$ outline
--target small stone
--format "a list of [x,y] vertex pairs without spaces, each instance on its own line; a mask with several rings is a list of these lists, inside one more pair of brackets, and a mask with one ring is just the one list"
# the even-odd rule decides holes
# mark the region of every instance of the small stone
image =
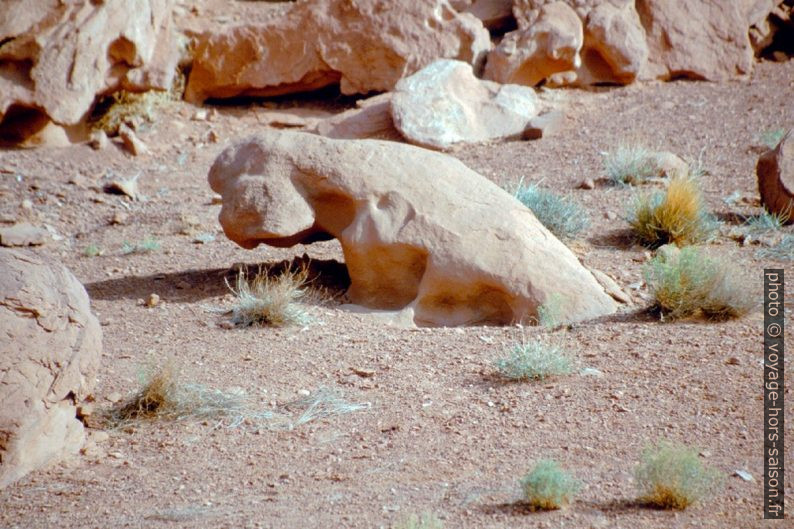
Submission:
[[739,365],[740,363],[739,359],[736,357],[730,357],[726,360],[726,364],[729,365]]
[[222,321],[217,324],[219,328],[226,329],[233,329],[237,326],[232,322],[227,320],[223,321]]
[[153,308],[157,306],[160,302],[160,296],[155,293],[151,293],[147,299],[146,302],[146,306],[150,308]]
[[522,139],[529,140],[535,140],[555,134],[560,131],[564,122],[564,115],[562,111],[550,111],[535,117],[531,119],[522,134]]
[[376,373],[376,371],[372,369],[360,368],[354,367],[350,367],[351,371],[357,375],[364,378],[369,378],[373,377]]
[[133,130],[125,124],[122,124],[119,128],[119,135],[123,142],[126,149],[135,156],[147,154],[149,153],[149,149],[143,141],[139,139]]
[[587,178],[580,183],[578,187],[581,189],[589,190],[593,190],[595,187],[595,183],[593,179],[591,178]]
[[122,398],[121,394],[118,392],[113,392],[106,396],[106,400],[107,400],[111,403],[115,403],[119,402]]
[[205,109],[199,109],[192,115],[191,120],[196,121],[206,121],[208,116],[207,110]]
[[617,216],[615,213],[611,211],[607,211],[604,216],[605,216],[606,219],[612,221],[616,220]]
[[121,211],[115,213],[108,223],[111,225],[126,225],[129,220],[129,215]]
[[7,247],[36,246],[43,245],[51,238],[47,230],[36,227],[28,223],[20,223],[9,227],[4,228],[0,228],[0,245]]
[[754,479],[752,475],[748,472],[743,470],[735,470],[733,475],[737,476],[743,480],[749,482],[754,481]]
[[94,414],[95,410],[95,404],[91,402],[81,403],[77,408],[77,414],[78,418],[88,417]]
[[311,393],[310,391],[305,389],[302,389],[297,392],[297,393],[302,396],[306,396],[307,397],[311,395]]
[[104,190],[106,193],[117,194],[122,194],[130,197],[132,200],[137,201],[139,198],[137,181],[139,177],[139,174],[137,174],[129,179],[119,180],[113,180],[104,186]]
[[88,144],[95,150],[101,150],[106,148],[109,144],[109,140],[104,130],[96,130],[91,133]]
[[89,438],[96,443],[99,444],[107,441],[110,437],[108,433],[104,431],[98,431],[94,430],[89,433]]
[[24,199],[21,203],[22,210],[23,209],[29,210],[33,209],[33,205],[32,201],[28,199]]
[[213,129],[207,133],[207,141],[211,143],[217,143],[220,139],[220,137],[218,133]]

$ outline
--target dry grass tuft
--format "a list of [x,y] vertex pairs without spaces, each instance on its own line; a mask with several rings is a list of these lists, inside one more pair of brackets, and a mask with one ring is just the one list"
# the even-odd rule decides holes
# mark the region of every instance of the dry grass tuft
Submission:
[[757,302],[752,292],[748,291],[748,285],[752,284],[741,271],[731,266],[724,265],[707,256],[700,248],[688,247],[678,251],[662,252],[649,262],[645,270],[645,278],[657,306],[664,318],[671,320],[695,317],[704,317],[715,320],[724,320],[744,316],[756,307]]
[[248,280],[245,272],[241,271],[237,276],[236,288],[229,287],[236,298],[236,303],[229,312],[233,323],[239,326],[261,325],[265,326],[306,325],[310,320],[309,316],[299,303],[309,293],[306,285],[308,277],[308,268],[304,267],[298,270],[288,270],[275,277],[271,277],[265,272],[258,273],[252,280]]
[[696,450],[682,445],[661,442],[654,446],[647,447],[643,452],[640,463],[636,470],[635,475],[640,494],[639,500],[647,505],[659,508],[683,510],[694,503],[703,499],[713,492],[721,483],[722,473],[703,465]]
[[110,427],[121,427],[139,421],[218,420],[220,425],[232,428],[245,424],[283,430],[290,430],[315,420],[371,408],[371,403],[352,403],[344,400],[334,391],[323,388],[304,398],[288,403],[273,411],[264,410],[241,390],[222,391],[183,381],[180,371],[170,359],[160,367],[150,369],[140,389],[128,399],[104,414],[104,421]]
[[208,388],[198,384],[189,384],[182,382],[179,370],[174,362],[169,360],[158,368],[151,368],[145,378],[142,388],[119,406],[111,410],[107,415],[107,419],[111,426],[122,426],[134,421],[149,420],[174,420],[193,419],[197,420],[230,418],[233,426],[240,423],[244,418],[268,419],[274,416],[270,411],[254,411],[252,404],[242,391],[225,392]]
[[90,120],[92,128],[96,130],[102,130],[110,136],[118,135],[120,126],[124,124],[136,129],[145,123],[153,123],[160,109],[165,106],[181,99],[184,92],[185,82],[185,75],[181,72],[177,72],[170,90],[166,91],[152,90],[140,93],[121,90],[101,100],[97,105]]
[[671,179],[667,189],[664,193],[646,194],[640,197],[629,220],[631,226],[641,243],[651,248],[655,248],[671,243],[681,246],[703,242],[709,239],[715,228],[715,222],[708,213],[697,180],[693,178],[677,176]]
[[548,459],[544,459],[537,462],[533,468],[520,482],[524,499],[533,509],[548,510],[555,510],[569,504],[581,487],[580,482],[564,471],[556,461]]

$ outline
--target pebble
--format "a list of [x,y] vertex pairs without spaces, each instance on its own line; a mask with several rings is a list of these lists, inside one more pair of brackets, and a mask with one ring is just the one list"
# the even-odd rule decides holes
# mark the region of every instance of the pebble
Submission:
[[157,306],[160,302],[160,296],[155,293],[151,293],[147,299],[146,302],[146,306],[152,308]]
[[591,190],[595,189],[595,183],[593,179],[591,178],[587,178],[580,183],[579,186],[580,189]]
[[106,400],[110,402],[111,403],[115,403],[119,402],[122,398],[121,394],[118,392],[113,392],[106,396]]

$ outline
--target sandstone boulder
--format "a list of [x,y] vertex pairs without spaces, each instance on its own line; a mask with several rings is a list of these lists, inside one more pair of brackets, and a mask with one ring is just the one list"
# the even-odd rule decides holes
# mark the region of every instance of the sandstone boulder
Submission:
[[451,60],[439,60],[397,83],[391,103],[391,111],[395,126],[406,139],[415,144],[436,149],[446,149],[457,143],[475,142],[521,134],[530,120],[538,114],[538,101],[533,89],[529,87],[485,81],[476,78],[469,63]]
[[315,89],[337,83],[344,94],[391,90],[399,79],[416,71],[438,58],[455,58],[478,65],[490,47],[490,38],[481,21],[468,14],[456,12],[446,0],[417,0],[396,5],[388,0],[300,0],[281,17],[256,24],[247,24],[217,31],[208,30],[194,36],[195,50],[192,70],[186,89],[186,99],[197,103],[208,98],[225,98],[242,95],[268,96]]
[[[577,53],[578,57],[561,64],[547,63],[545,78],[552,84],[630,83],[636,79],[672,79],[683,77],[716,81],[744,77],[750,73],[753,63],[753,46],[758,49],[770,43],[775,31],[788,16],[780,0],[742,0],[731,2],[720,0],[514,0],[513,12],[519,29],[507,35],[504,41],[491,52],[487,61],[496,63],[488,77],[497,80],[507,78],[504,73],[497,77],[496,70],[504,70],[504,56],[513,46],[511,71],[515,71],[531,51],[545,47],[547,56],[560,56],[571,57],[570,43],[562,40],[545,40],[548,33],[539,30],[539,25],[548,24],[548,11],[558,4],[563,4],[578,16],[583,27],[583,43]],[[574,72],[570,66],[578,63]]]
[[64,266],[48,264],[40,258],[17,250],[0,249],[0,335],[4,336],[0,343],[0,427],[0,489],[33,470],[57,461],[81,448],[84,438],[83,424],[76,418],[76,406],[92,392],[101,353],[101,331],[97,319],[91,312],[86,290]]
[[401,138],[394,126],[391,113],[391,105],[392,93],[388,92],[358,102],[357,107],[320,121],[312,131],[330,138],[347,139],[382,138]]
[[488,79],[503,83],[513,83],[531,86],[535,86],[554,74],[572,74],[581,64],[580,51],[583,45],[584,37],[582,22],[576,12],[564,2],[559,1],[542,6],[531,24],[524,28],[508,33],[500,43],[488,56],[484,76]]
[[59,124],[68,125],[78,123],[91,108],[97,95],[121,88],[132,90],[168,89],[171,85],[178,60],[178,51],[171,16],[174,0],[118,0],[113,2],[40,0],[4,0],[0,20],[0,122],[11,109],[37,109]]
[[645,30],[649,53],[644,77],[667,79],[682,77],[715,81],[746,77],[751,72],[754,56],[748,33],[750,24],[742,2],[726,2],[722,0],[636,0],[636,7]]
[[776,147],[766,152],[759,158],[756,169],[760,194],[762,203],[769,212],[786,217],[788,223],[794,222],[794,129],[790,129]]
[[506,323],[536,319],[540,305],[551,302],[558,306],[561,322],[581,320],[615,312],[617,306],[573,253],[547,230],[518,200],[456,159],[443,154],[399,143],[375,140],[334,140],[306,133],[270,131],[230,146],[218,157],[209,172],[209,185],[223,197],[219,219],[227,236],[246,249],[263,243],[283,247],[336,238],[341,244],[351,280],[349,295],[354,303],[374,309],[395,310],[421,325],[458,325],[480,323]]

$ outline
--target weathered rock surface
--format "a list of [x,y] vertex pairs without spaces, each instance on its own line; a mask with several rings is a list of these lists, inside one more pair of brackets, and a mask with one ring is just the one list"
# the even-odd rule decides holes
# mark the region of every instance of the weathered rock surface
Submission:
[[97,95],[120,88],[133,90],[168,89],[171,85],[178,59],[178,49],[171,19],[173,0],[119,0],[111,2],[40,0],[4,0],[0,20],[0,122],[11,108],[38,109],[55,122],[66,125],[78,123],[91,107]]
[[323,136],[340,139],[360,139],[382,137],[401,137],[394,126],[391,113],[391,105],[392,93],[388,92],[358,102],[358,108],[351,109],[321,121],[311,130]]
[[502,83],[513,83],[534,86],[554,74],[573,72],[581,65],[580,51],[584,40],[583,26],[576,12],[564,2],[555,2],[541,6],[534,20],[527,27],[508,33],[501,42],[488,56],[484,77]]
[[24,222],[5,227],[0,228],[0,246],[11,247],[36,246],[42,245],[53,239],[46,229],[40,228]]
[[681,77],[718,81],[747,76],[751,72],[754,56],[748,33],[750,24],[742,2],[726,2],[719,0],[686,1],[682,0],[637,0],[636,7],[645,30],[649,51],[648,61],[644,77],[667,79]]
[[775,148],[768,151],[759,158],[756,169],[759,189],[762,203],[769,212],[786,217],[788,223],[794,222],[794,129],[790,129]]
[[83,425],[76,417],[76,406],[92,392],[101,353],[101,331],[97,318],[91,313],[86,290],[64,266],[48,264],[38,257],[16,250],[0,249],[0,335],[4,336],[0,343],[0,427],[0,489],[33,470],[55,462],[80,450],[84,439]]
[[391,90],[399,79],[416,71],[438,58],[455,58],[478,65],[490,47],[490,37],[482,22],[471,15],[458,13],[444,0],[417,0],[394,5],[390,0],[300,0],[282,17],[258,24],[241,25],[216,32],[209,30],[196,35],[193,68],[186,88],[186,99],[197,103],[211,97],[224,98],[242,95],[274,95],[315,89],[339,82],[342,93],[349,94]]
[[521,134],[530,120],[538,114],[538,101],[533,89],[525,86],[502,84],[476,79],[469,63],[451,60],[439,60],[397,83],[391,102],[391,111],[395,126],[406,139],[415,144],[436,149],[446,149],[457,143],[475,142]]
[[[733,2],[714,0],[514,0],[513,12],[520,29],[510,33],[489,55],[488,62],[495,65],[486,68],[488,78],[496,80],[509,79],[523,68],[533,68],[537,74],[533,76],[514,77],[512,81],[533,85],[545,79],[554,85],[583,85],[597,83],[629,83],[637,79],[674,79],[680,77],[718,81],[745,77],[752,69],[754,55],[753,46],[759,47],[770,42],[774,29],[768,19],[772,12],[777,21],[787,17],[785,11],[779,7],[780,0],[744,0]],[[583,41],[574,54],[575,40],[560,36],[570,35],[574,25],[569,15],[575,13],[583,29]],[[565,19],[549,16],[552,11],[562,13],[561,5],[570,8]],[[565,61],[555,63],[542,57],[565,57]],[[754,27],[752,45],[749,34]]]
[[557,239],[514,197],[455,159],[446,155],[398,143],[374,140],[333,140],[305,133],[272,131],[244,140],[226,149],[216,160],[209,172],[209,184],[224,199],[219,219],[228,237],[245,248],[253,248],[262,243],[282,247],[334,238],[340,241],[351,279],[350,296],[353,302],[373,309],[400,310],[411,315],[414,323],[426,325],[453,325],[525,321],[537,316],[540,304],[552,302],[559,307],[561,322],[581,320],[615,312],[615,303],[567,247]]

